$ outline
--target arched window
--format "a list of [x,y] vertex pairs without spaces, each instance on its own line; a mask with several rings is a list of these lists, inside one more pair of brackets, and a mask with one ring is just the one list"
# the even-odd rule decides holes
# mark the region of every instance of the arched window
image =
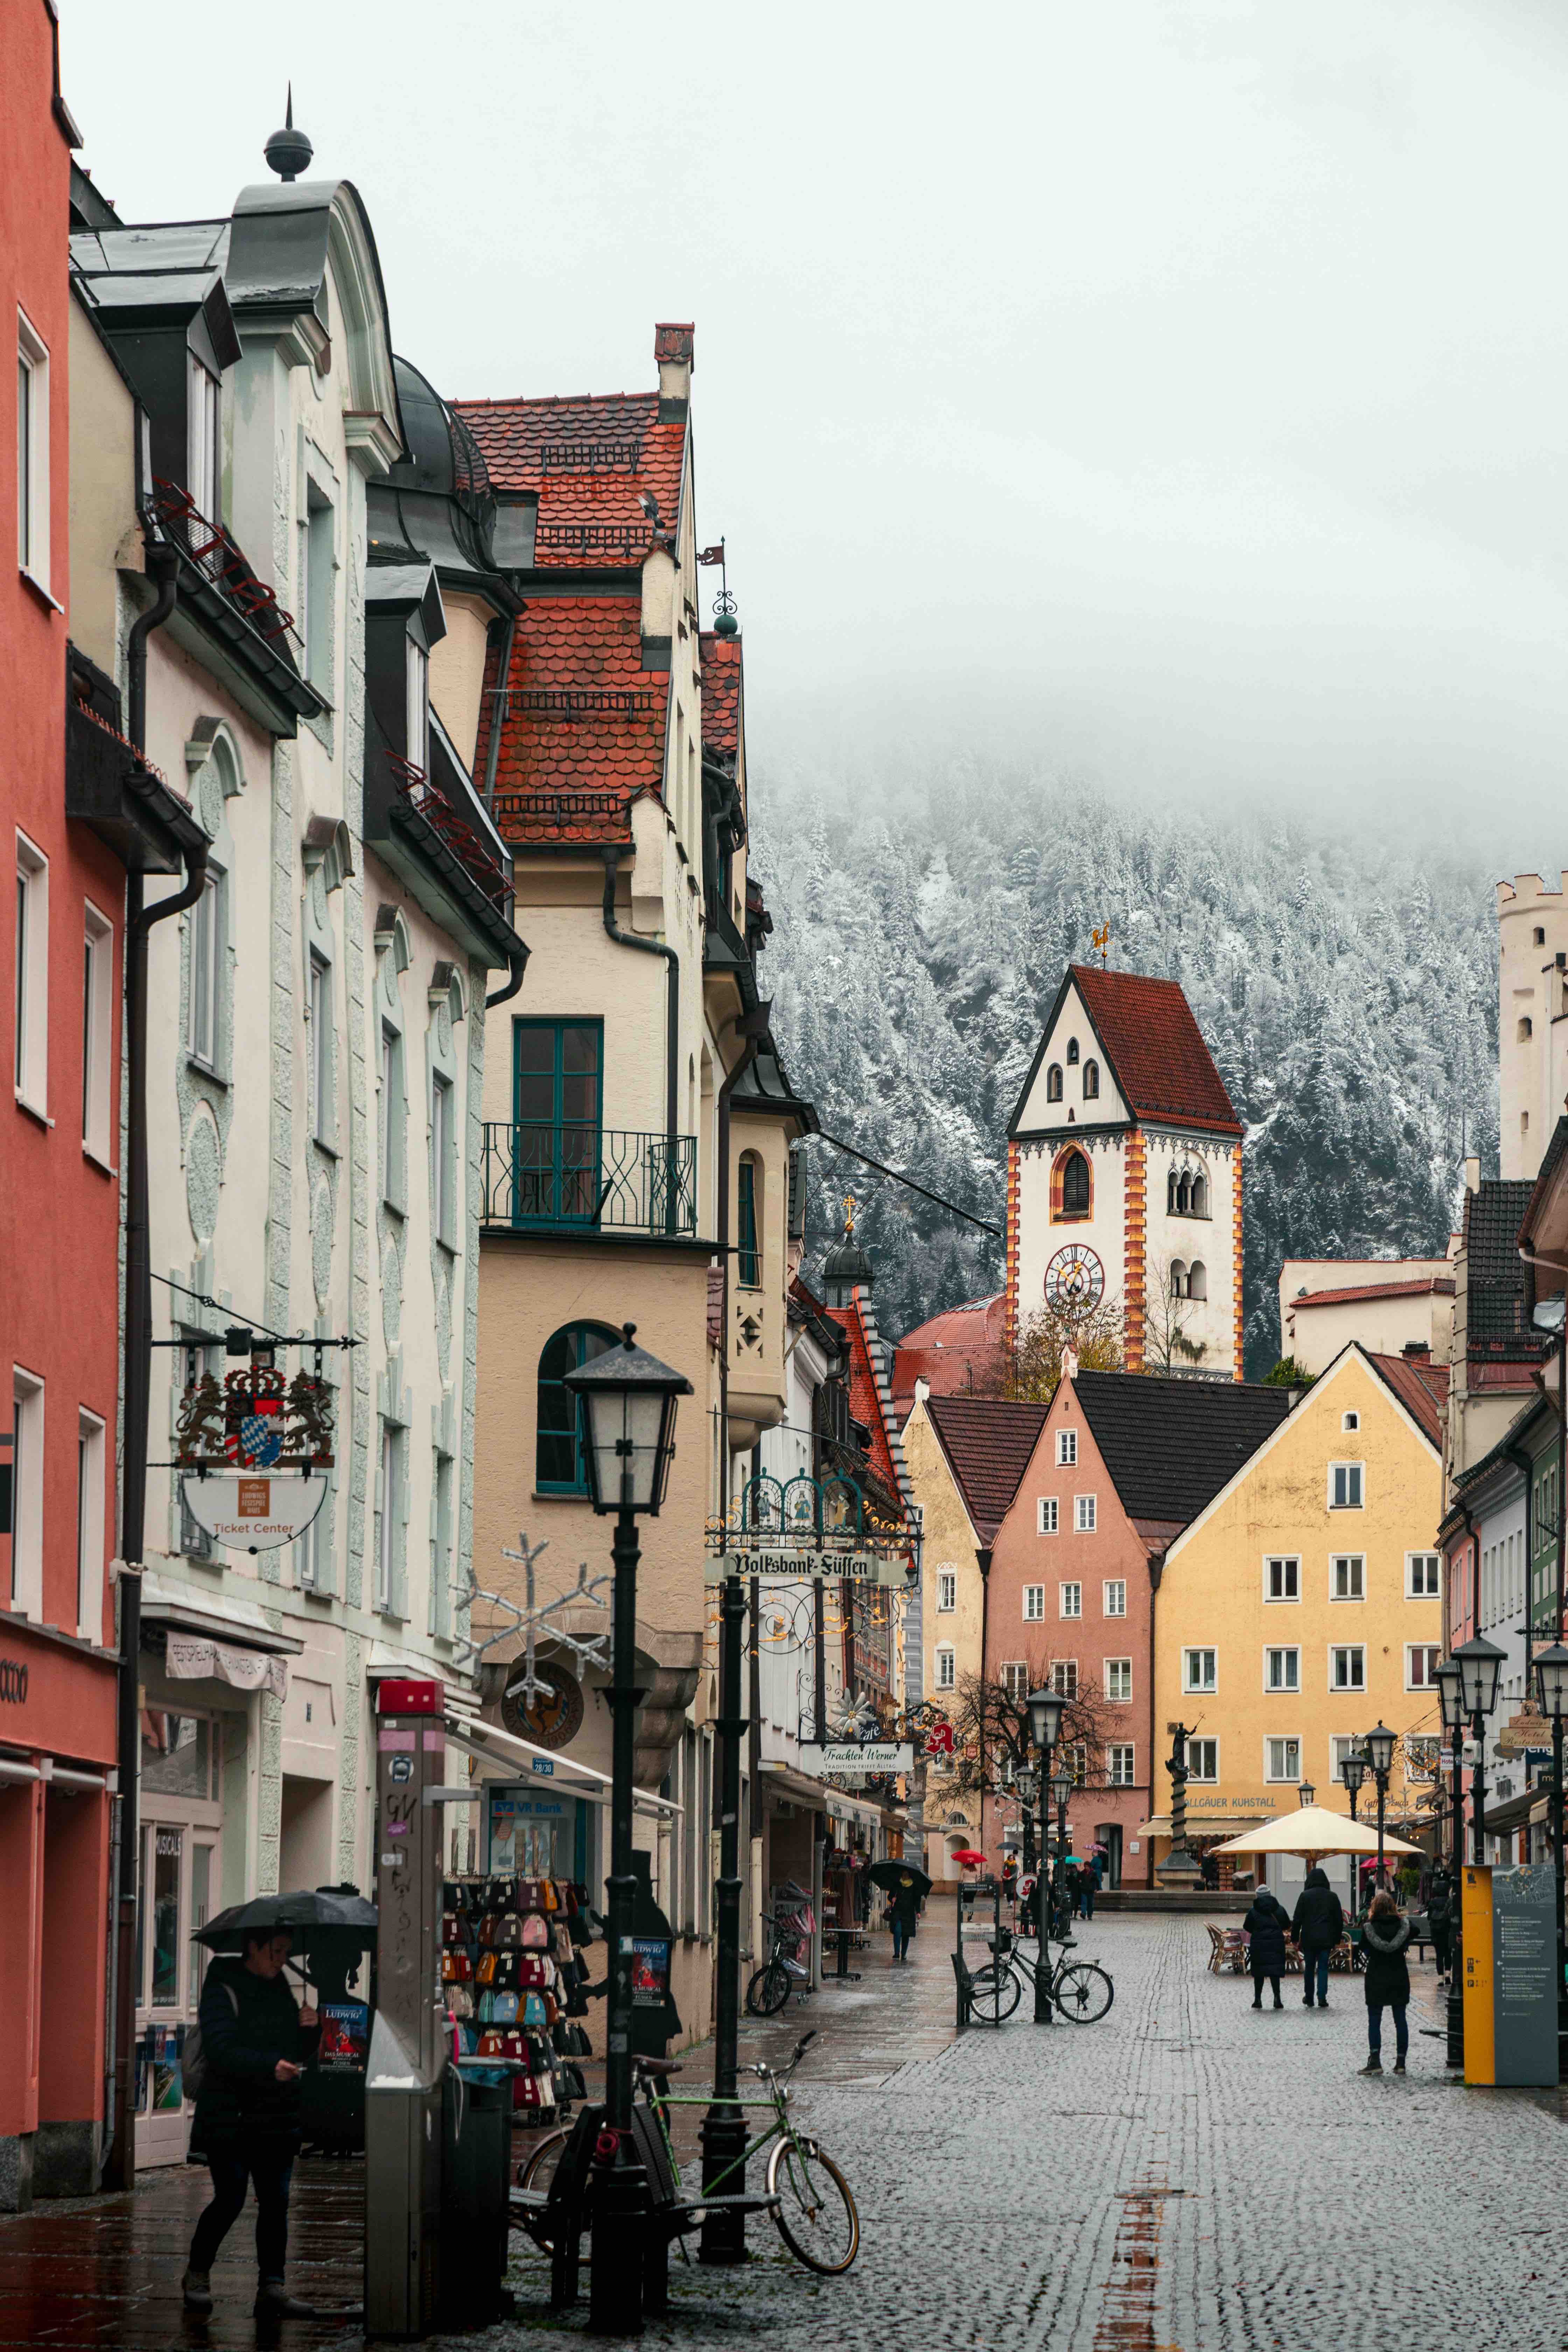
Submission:
[[1066,1057],[1068,1066],[1075,1066],[1079,1062],[1079,1042],[1075,1037],[1068,1040]]
[[536,1486],[541,1493],[587,1494],[585,1453],[582,1445],[575,1401],[564,1385],[566,1375],[589,1362],[616,1342],[617,1335],[610,1328],[592,1323],[577,1323],[558,1329],[544,1345],[539,1362],[537,1413]]
[[1082,1088],[1084,1098],[1089,1100],[1098,1098],[1100,1091],[1100,1075],[1098,1062],[1091,1058],[1083,1065],[1082,1076]]
[[1184,1170],[1180,1174],[1177,1189],[1177,1213],[1184,1217],[1192,1214],[1192,1182],[1191,1172]]
[[1207,1217],[1210,1213],[1208,1181],[1205,1174],[1200,1171],[1194,1176],[1191,1195],[1191,1213],[1196,1217]]
[[1545,933],[1543,928],[1536,927],[1532,932],[1532,944],[1537,947],[1542,947],[1545,943]]
[[1060,1198],[1059,1214],[1066,1217],[1089,1215],[1091,1205],[1091,1187],[1089,1163],[1083,1152],[1073,1150],[1068,1152],[1059,1165],[1058,1173]]
[[1178,1172],[1173,1168],[1168,1176],[1167,1195],[1167,1213],[1171,1215],[1178,1214],[1179,1187]]
[[1206,1269],[1202,1261],[1193,1261],[1188,1273],[1187,1296],[1194,1300],[1206,1300],[1208,1295]]
[[1047,1076],[1047,1097],[1048,1102],[1060,1102],[1063,1096],[1063,1072],[1060,1065],[1053,1063],[1048,1066]]
[[738,1171],[738,1244],[737,1279],[742,1288],[760,1288],[762,1282],[761,1207],[763,1192],[763,1172],[760,1160],[755,1153],[747,1153],[741,1159]]
[[1532,1035],[1532,1022],[1530,1016],[1520,1017],[1517,1027],[1517,1042],[1527,1042]]
[[1187,1270],[1182,1261],[1173,1259],[1170,1267],[1170,1290],[1173,1299],[1183,1299],[1189,1296]]

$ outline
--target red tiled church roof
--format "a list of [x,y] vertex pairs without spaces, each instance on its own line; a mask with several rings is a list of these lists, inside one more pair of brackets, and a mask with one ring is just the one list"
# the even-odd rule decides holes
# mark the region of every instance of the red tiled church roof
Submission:
[[1068,968],[1132,1112],[1138,1118],[1169,1118],[1240,1134],[1240,1122],[1180,983],[1075,963]]
[[908,1333],[896,1346],[892,1389],[902,1417],[912,1405],[916,1381],[923,1378],[934,1397],[969,1392],[999,1369],[1005,1339],[1005,1293],[1000,1293],[939,1313]]
[[635,596],[536,599],[518,619],[509,682],[510,697],[497,765],[494,817],[502,836],[511,842],[554,841],[615,842],[630,839],[630,804],[643,793],[661,794],[668,717],[668,673],[642,667],[641,606]]

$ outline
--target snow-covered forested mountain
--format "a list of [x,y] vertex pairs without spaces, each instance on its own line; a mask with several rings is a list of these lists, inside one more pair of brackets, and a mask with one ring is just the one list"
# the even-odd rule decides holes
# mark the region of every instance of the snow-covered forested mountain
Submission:
[[[1496,1166],[1496,934],[1487,877],[1431,841],[1393,844],[1340,828],[1121,805],[1073,783],[974,766],[889,795],[788,786],[756,794],[753,867],[777,926],[760,970],[792,1076],[830,1130],[994,1223],[1002,1223],[1005,1127],[1066,962],[1090,958],[1090,930],[1109,919],[1111,965],[1182,982],[1247,1129],[1245,1224],[1247,1375],[1258,1378],[1278,1357],[1277,1273],[1284,1255],[1411,1255],[1442,1249],[1458,1208],[1465,1147]],[[880,1325],[892,1337],[939,1308],[1000,1286],[1001,1244],[814,1142],[806,1276],[813,1278],[853,1188],[860,1235],[874,1253]]]

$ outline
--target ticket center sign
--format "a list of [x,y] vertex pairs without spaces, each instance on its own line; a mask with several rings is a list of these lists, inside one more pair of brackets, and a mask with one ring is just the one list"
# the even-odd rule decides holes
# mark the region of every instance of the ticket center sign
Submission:
[[731,1576],[773,1581],[795,1582],[816,1579],[868,1585],[904,1587],[909,1578],[904,1559],[886,1559],[870,1551],[830,1551],[793,1547],[767,1549],[758,1548],[734,1549],[707,1556],[706,1581],[718,1583]]
[[275,1548],[298,1538],[315,1519],[327,1493],[328,1478],[321,1473],[259,1475],[252,1472],[208,1471],[185,1476],[182,1482],[185,1504],[194,1518],[216,1542],[254,1552]]
[[1466,2084],[1505,2087],[1546,2087],[1558,2083],[1557,1966],[1554,1874],[1550,1866],[1468,1866],[1461,1884],[1461,1945]]

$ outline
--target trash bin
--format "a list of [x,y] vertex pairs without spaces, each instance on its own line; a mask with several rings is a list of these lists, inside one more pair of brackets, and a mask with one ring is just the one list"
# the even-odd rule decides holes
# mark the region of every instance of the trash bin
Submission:
[[503,2284],[510,2253],[510,2189],[512,2107],[510,2068],[460,2061],[448,2066],[444,2085],[439,2326],[459,2330],[482,2328],[511,2314],[511,2299]]

